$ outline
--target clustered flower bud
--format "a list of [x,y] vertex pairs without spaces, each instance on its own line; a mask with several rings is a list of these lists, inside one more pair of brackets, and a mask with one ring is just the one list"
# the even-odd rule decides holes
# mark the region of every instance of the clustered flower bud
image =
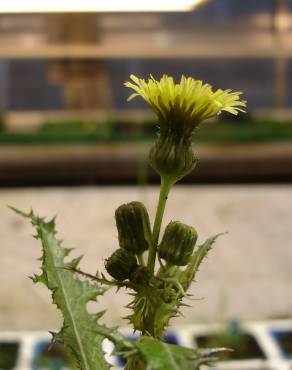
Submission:
[[126,279],[129,279],[131,275],[136,268],[137,267],[137,263],[135,255],[129,251],[125,249],[119,248],[107,259],[105,263],[105,267],[108,273],[115,279],[119,281],[122,281]]
[[197,239],[197,232],[193,227],[189,226],[177,221],[169,223],[166,228],[161,242],[158,248],[158,253],[159,257],[163,259],[168,263],[173,265],[182,266],[186,265],[189,261],[194,249]]
[[122,206],[118,207],[115,213],[116,225],[117,226],[119,243],[120,247],[129,251],[135,254],[141,254],[150,247],[151,241],[151,231],[149,217],[146,209],[144,205],[140,202],[135,201],[130,203],[121,205]]

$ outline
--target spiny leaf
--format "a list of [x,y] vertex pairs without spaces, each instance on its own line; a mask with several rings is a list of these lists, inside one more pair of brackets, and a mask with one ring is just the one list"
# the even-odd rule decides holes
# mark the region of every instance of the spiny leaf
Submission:
[[[215,359],[215,355],[226,350],[226,348],[206,350],[200,350],[187,348],[165,343],[153,338],[145,337],[133,344],[138,349],[138,353],[134,355],[133,361],[139,364],[143,364],[141,368],[149,370],[195,370],[199,369],[201,365],[210,365]],[[131,369],[130,365],[128,369]]]
[[185,290],[187,290],[191,283],[194,279],[197,272],[202,262],[207,255],[208,254],[217,238],[226,233],[220,233],[208,239],[201,245],[196,249],[185,271],[181,273],[180,280],[181,283]]
[[89,314],[86,307],[89,301],[96,301],[97,296],[102,295],[105,291],[105,289],[95,284],[79,280],[72,272],[68,270],[68,266],[73,266],[77,268],[80,258],[75,259],[68,263],[64,263],[64,258],[70,253],[70,249],[63,248],[60,241],[56,239],[55,218],[48,222],[42,218],[35,216],[33,212],[27,213],[22,212],[12,207],[9,207],[19,214],[29,219],[37,232],[37,237],[41,240],[43,253],[42,258],[42,274],[33,278],[35,282],[43,282],[52,292],[53,301],[61,311],[63,316],[63,326],[59,333],[53,335],[53,340],[62,342],[68,352],[75,361],[75,365],[82,370],[106,370],[111,367],[106,363],[102,349],[102,342],[105,336],[95,333],[94,329],[99,327],[97,320],[102,313],[93,315]]
[[34,274],[33,276],[29,276],[30,279],[35,283],[41,283],[46,284],[46,279],[45,274],[39,274],[41,275]]
[[220,233],[208,239],[201,245],[198,248],[194,254],[193,259],[193,263],[195,271],[197,271],[204,258],[206,257],[208,253],[211,249],[214,243],[218,237],[225,234],[226,233]]
[[127,360],[126,370],[199,370],[201,365],[212,365],[217,359],[216,355],[229,350],[225,348],[199,349],[193,349],[165,343],[157,339],[150,337],[142,337],[137,341],[129,340],[125,338],[115,329],[110,329],[105,327],[99,326],[98,333],[103,335],[114,343],[115,347],[114,353],[120,355]]

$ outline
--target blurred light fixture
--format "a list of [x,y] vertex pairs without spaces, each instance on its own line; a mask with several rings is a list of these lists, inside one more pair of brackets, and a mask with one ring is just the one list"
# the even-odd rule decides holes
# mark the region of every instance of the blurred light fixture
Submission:
[[166,12],[170,12],[189,11],[193,9],[198,5],[206,1],[207,0],[108,0],[104,1],[100,0],[24,0],[10,0],[4,1],[0,0],[0,13],[45,13],[74,12]]

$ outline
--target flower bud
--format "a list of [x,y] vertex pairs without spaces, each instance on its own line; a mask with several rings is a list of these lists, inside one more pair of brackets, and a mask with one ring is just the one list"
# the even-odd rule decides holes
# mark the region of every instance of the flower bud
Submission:
[[105,267],[108,273],[115,279],[119,281],[122,281],[129,278],[130,276],[137,267],[137,263],[136,258],[134,254],[124,249],[119,248],[105,261]]
[[118,207],[115,213],[116,225],[117,226],[119,243],[121,248],[128,250],[135,254],[140,254],[149,248],[151,241],[151,233],[149,217],[146,209],[144,205],[140,202],[135,201],[130,203],[121,205],[122,206]]
[[151,149],[150,154],[150,164],[161,177],[169,179],[174,183],[176,182],[188,174],[194,167],[196,163],[196,159],[193,153],[191,142],[189,138],[181,139],[183,138],[177,138],[172,134],[167,135],[162,135],[158,136]]
[[182,266],[186,265],[189,261],[194,249],[195,244],[197,239],[197,234],[196,230],[192,227],[176,221],[174,222],[170,222],[166,228],[161,242],[158,248],[159,257],[164,259],[168,263],[173,265]]

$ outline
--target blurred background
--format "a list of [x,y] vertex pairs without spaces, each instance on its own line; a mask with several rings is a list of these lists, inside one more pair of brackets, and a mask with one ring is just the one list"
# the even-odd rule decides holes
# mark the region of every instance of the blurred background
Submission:
[[[228,231],[218,242],[210,256],[205,262],[192,289],[195,299],[192,308],[184,310],[185,319],[176,322],[192,323],[231,320],[255,320],[275,318],[291,318],[292,308],[291,282],[292,176],[292,0],[200,0],[186,2],[148,2],[144,9],[141,3],[121,2],[111,9],[96,9],[90,12],[51,11],[15,6],[16,0],[0,6],[0,275],[0,330],[45,330],[59,327],[60,318],[45,288],[34,286],[27,276],[39,270],[40,245],[31,237],[33,231],[27,221],[20,218],[7,209],[8,204],[24,210],[32,208],[41,215],[50,217],[56,215],[59,233],[66,245],[75,248],[74,255],[86,254],[80,266],[92,273],[103,268],[104,261],[117,247],[114,212],[120,204],[134,200],[144,201],[154,217],[158,193],[158,178],[147,164],[148,151],[157,131],[155,118],[140,98],[127,104],[130,91],[122,86],[132,73],[145,79],[151,74],[158,79],[164,74],[172,75],[178,81],[182,74],[203,80],[218,88],[243,91],[249,113],[235,117],[224,114],[202,125],[194,139],[194,149],[199,159],[198,167],[171,192],[166,211],[165,223],[177,219],[196,227],[200,241],[219,232]],[[108,309],[105,319],[109,324],[126,325],[119,317],[127,315],[126,305],[129,297],[121,292],[117,295],[109,292],[99,306]]]

